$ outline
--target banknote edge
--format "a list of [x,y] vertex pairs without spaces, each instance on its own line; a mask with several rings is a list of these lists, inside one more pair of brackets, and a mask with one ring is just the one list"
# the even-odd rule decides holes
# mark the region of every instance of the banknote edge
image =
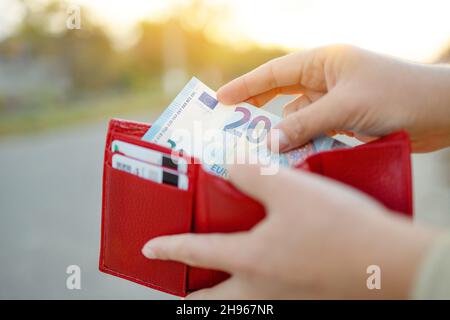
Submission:
[[142,138],[142,140],[150,142],[154,142],[153,140],[173,114],[180,108],[186,99],[189,94],[200,82],[200,80],[193,76],[190,80],[183,88],[169,105],[163,112],[160,116],[152,125],[150,129],[146,132]]

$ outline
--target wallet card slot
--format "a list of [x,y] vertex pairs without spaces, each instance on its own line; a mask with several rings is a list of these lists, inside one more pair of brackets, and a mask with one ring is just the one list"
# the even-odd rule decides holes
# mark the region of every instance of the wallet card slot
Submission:
[[114,119],[110,121],[110,122],[107,140],[105,145],[106,150],[111,150],[111,145],[112,141],[117,139],[126,142],[157,151],[170,155],[172,154],[178,157],[182,157],[191,160],[187,155],[184,155],[167,147],[154,143],[143,140],[141,139],[147,131],[151,126],[150,124]]
[[[143,141],[138,138],[118,133],[111,134],[111,139],[107,143],[104,157],[107,164],[111,165],[111,160],[114,153],[111,149],[111,143],[115,140],[119,140],[142,147],[155,151],[159,152],[170,157],[174,156],[175,157],[182,158],[186,161],[187,165],[187,172],[184,172],[187,176],[190,181],[195,178],[195,173],[197,165],[194,164],[195,161],[191,157],[185,156],[175,152],[172,153],[172,150],[150,142]],[[172,168],[166,168],[170,170]],[[188,187],[191,188],[191,186]]]
[[177,295],[184,295],[186,291],[187,266],[176,262],[145,259],[141,252],[142,246],[149,240],[157,236],[184,233],[191,230],[193,202],[193,189],[181,190],[175,187],[150,181],[120,170],[114,169],[110,164],[106,163],[104,169],[104,183],[102,229],[102,242],[100,266],[102,271],[160,290]]
[[107,146],[108,150],[111,150],[111,145],[112,141],[116,140],[120,140],[143,147],[158,151],[162,153],[169,154],[167,155],[173,154],[177,156],[182,156],[178,154],[180,153],[174,152],[174,151],[170,149],[154,143],[142,140],[141,138],[121,133],[113,133],[109,142],[108,140]]
[[188,190],[182,189],[173,184],[155,182],[155,181],[144,178],[141,177],[129,172],[123,171],[113,167],[109,164],[108,163],[108,167],[112,170],[115,171],[119,171],[119,172],[130,176],[130,179],[137,179],[142,180],[147,183],[148,183],[150,187],[159,187],[163,188],[172,189],[182,192],[189,192],[189,188],[192,188],[190,184],[188,186]]
[[154,180],[144,178],[132,173],[122,170],[113,167],[112,162],[112,157],[116,154],[122,154],[118,152],[113,152],[109,150],[105,150],[105,166],[107,166],[114,170],[120,171],[135,178],[144,180],[150,184],[154,184],[169,188],[174,188],[180,191],[184,191],[185,192],[189,191],[193,191],[195,186],[191,183],[191,180],[195,179],[193,170],[192,169],[186,173],[179,173],[175,170],[154,164],[149,163],[147,162],[150,166],[158,168],[170,172],[172,176],[178,174],[183,175],[184,179],[187,177],[187,190],[180,188],[173,184],[166,183],[153,181]]

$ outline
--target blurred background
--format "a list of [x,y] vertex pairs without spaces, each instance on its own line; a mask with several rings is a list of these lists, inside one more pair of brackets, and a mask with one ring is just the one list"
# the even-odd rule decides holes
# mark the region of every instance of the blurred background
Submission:
[[[108,120],[113,117],[152,122],[191,77],[196,76],[215,90],[222,84],[270,59],[293,51],[334,43],[346,43],[411,60],[430,63],[450,63],[450,2],[443,0],[392,1],[384,0],[372,1],[278,0],[274,1],[202,0],[145,1],[135,0],[58,1],[46,0],[0,0],[0,298],[38,299],[49,298],[109,298],[154,299],[171,297],[126,281],[97,272],[101,206],[101,185],[103,146]],[[429,224],[450,226],[450,154],[447,150],[413,157],[416,219]],[[82,273],[82,290],[66,290],[66,267],[73,264],[80,265]],[[273,100],[267,108],[279,113],[286,97]]]

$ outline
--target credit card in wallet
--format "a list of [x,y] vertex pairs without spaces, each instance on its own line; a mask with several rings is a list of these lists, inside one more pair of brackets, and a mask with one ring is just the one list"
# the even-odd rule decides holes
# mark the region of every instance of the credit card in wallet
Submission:
[[112,166],[113,168],[133,174],[145,179],[147,179],[159,183],[172,185],[184,190],[188,190],[188,177],[184,174],[168,169],[158,166],[147,163],[128,157],[124,156],[120,154],[113,154],[112,159]]
[[187,169],[188,165],[186,159],[169,155],[164,153],[129,143],[119,140],[113,140],[111,146],[111,151],[115,152],[119,152],[127,156],[140,160],[144,161],[161,166],[173,169],[183,173],[187,173]]

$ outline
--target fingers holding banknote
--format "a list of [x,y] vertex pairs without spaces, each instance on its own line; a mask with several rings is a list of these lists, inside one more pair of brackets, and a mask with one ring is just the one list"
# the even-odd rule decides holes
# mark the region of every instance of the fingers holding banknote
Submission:
[[271,100],[276,96],[280,94],[298,94],[303,93],[305,92],[301,85],[296,84],[296,85],[287,86],[283,87],[277,87],[275,88],[247,99],[244,101],[255,106],[260,107],[264,105]]
[[294,53],[278,58],[272,60],[260,66],[244,75],[233,80],[221,88],[217,92],[217,96],[220,101],[226,104],[233,104],[247,100],[251,98],[256,98],[268,94],[272,97],[281,92],[289,93],[289,91],[296,91],[300,92],[304,89],[314,90],[320,92],[327,92],[325,74],[323,69],[325,56],[322,54],[320,49],[313,50]]
[[389,134],[394,131],[404,129],[409,132],[412,142],[413,150],[419,152],[431,151],[450,145],[450,109],[447,102],[450,98],[448,87],[450,83],[450,68],[416,64],[377,54],[354,47],[343,45],[334,45],[291,54],[272,60],[223,86],[217,93],[218,99],[226,105],[246,101],[257,106],[262,106],[278,94],[287,93],[296,93],[302,96],[286,105],[285,118],[278,126],[284,134],[280,135],[280,151],[285,151],[302,145],[321,133],[338,131],[351,132],[358,137],[376,137]]
[[[303,94],[287,105],[284,114],[292,114],[295,108],[295,117],[291,117],[287,120],[278,125],[284,134],[280,142],[281,151],[286,151],[302,144],[329,128],[334,129],[341,126],[342,113],[332,116],[333,108],[315,107],[312,113],[298,109],[310,104],[316,105],[317,100],[334,87],[336,75],[327,74],[325,69],[330,63],[331,57],[325,54],[326,50],[320,48],[308,51],[290,54],[270,61],[250,72],[232,81],[218,90],[217,96],[220,101],[227,104],[232,104],[244,101],[257,106],[263,105],[279,94]],[[327,102],[320,101],[319,106],[328,106],[335,101],[326,98]]]
[[[149,241],[143,249],[143,254],[152,259],[169,259],[201,267],[226,271],[232,275],[228,280],[212,288],[199,291],[189,297],[195,299],[244,299],[321,298],[407,298],[418,265],[424,253],[435,236],[435,232],[412,224],[390,214],[387,209],[356,190],[317,175],[282,168],[278,174],[270,176],[260,175],[260,167],[252,165],[237,165],[230,168],[230,178],[237,188],[264,204],[267,214],[266,218],[249,231],[232,234],[189,234],[160,237]],[[383,290],[367,290],[367,267],[374,264],[379,265],[383,273]]]

